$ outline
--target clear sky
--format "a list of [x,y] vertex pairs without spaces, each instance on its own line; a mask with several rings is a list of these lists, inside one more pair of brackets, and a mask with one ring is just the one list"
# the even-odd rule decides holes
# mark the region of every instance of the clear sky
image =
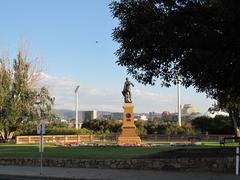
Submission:
[[[97,109],[95,110],[118,111],[122,111],[123,99],[121,93],[124,81],[127,75],[125,67],[118,67],[115,62],[117,58],[114,54],[118,47],[117,43],[113,41],[111,36],[112,30],[118,24],[117,20],[112,18],[108,5],[112,1],[108,0],[6,0],[0,0],[1,4],[0,9],[1,26],[0,35],[0,52],[5,54],[6,50],[11,59],[16,57],[19,41],[22,38],[31,42],[32,52],[32,56],[41,56],[43,60],[46,69],[43,75],[45,78],[40,83],[48,87],[52,95],[56,97],[56,108],[74,109],[74,89],[76,85],[80,84],[79,97],[79,109],[84,110]],[[151,112],[149,111],[161,112],[165,110],[173,112],[176,111],[177,98],[176,95],[176,87],[168,88],[162,88],[159,80],[155,86],[145,86],[140,84],[130,77],[129,77],[135,86],[133,89],[133,99],[136,112]],[[205,112],[214,102],[210,99],[206,99],[205,95],[197,93],[193,88],[186,89],[182,88],[182,104],[192,104],[201,112]]]

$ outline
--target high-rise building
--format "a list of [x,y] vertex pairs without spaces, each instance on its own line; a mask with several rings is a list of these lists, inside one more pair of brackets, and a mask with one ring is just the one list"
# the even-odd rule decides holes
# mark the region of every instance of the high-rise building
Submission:
[[91,110],[93,111],[81,111],[81,116],[80,117],[82,118],[80,118],[82,122],[85,121],[89,121],[93,119],[97,119],[97,111],[95,110]]
[[182,114],[186,114],[189,115],[197,113],[197,111],[196,107],[192,106],[194,105],[189,104],[185,104],[182,109]]

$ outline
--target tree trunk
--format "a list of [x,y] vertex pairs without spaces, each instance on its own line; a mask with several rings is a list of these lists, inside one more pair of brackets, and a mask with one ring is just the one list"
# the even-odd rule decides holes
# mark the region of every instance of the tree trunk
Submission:
[[8,143],[9,141],[12,137],[14,133],[15,132],[11,132],[4,130],[1,131],[1,136],[3,140],[3,143]]
[[235,131],[235,135],[236,137],[240,137],[240,129],[238,125],[239,119],[239,115],[238,110],[233,109],[229,109],[229,114],[230,120],[231,120]]

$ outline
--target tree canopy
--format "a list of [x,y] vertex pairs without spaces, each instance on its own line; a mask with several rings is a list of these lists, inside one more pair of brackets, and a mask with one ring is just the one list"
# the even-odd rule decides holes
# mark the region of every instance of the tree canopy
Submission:
[[[8,58],[0,58],[0,135],[5,140],[3,141],[7,141],[11,136],[24,122],[28,122],[34,120],[40,120],[40,118],[48,118],[51,114],[51,108],[55,100],[49,96],[47,89],[43,87],[38,91],[33,86],[33,85],[37,79],[36,77],[36,73],[30,73],[30,64],[29,60],[22,50],[20,49],[18,53],[17,59],[14,60],[12,69],[7,66],[8,62]],[[37,109],[40,109],[40,113],[38,113]]]
[[110,5],[113,17],[119,19],[119,25],[113,31],[113,39],[121,44],[116,53],[118,57],[117,63],[122,66],[126,66],[128,73],[140,82],[146,84],[154,84],[157,78],[161,79],[163,85],[167,86],[178,81],[177,76],[181,76],[181,84],[186,87],[193,86],[200,92],[204,92],[210,97],[215,99],[223,106],[227,109],[230,115],[236,129],[236,133],[240,137],[240,133],[237,127],[240,122],[239,116],[240,104],[240,59],[240,39],[239,35],[240,29],[239,23],[240,17],[240,1],[236,0],[136,0],[122,0],[118,1],[113,1]]

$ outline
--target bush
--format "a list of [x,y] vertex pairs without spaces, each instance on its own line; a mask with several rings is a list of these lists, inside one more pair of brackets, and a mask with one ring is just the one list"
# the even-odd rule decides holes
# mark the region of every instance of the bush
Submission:
[[198,132],[195,132],[195,130],[191,128],[184,126],[180,127],[177,123],[168,123],[168,125],[166,127],[165,134],[170,135],[194,135]]
[[94,120],[86,121],[84,122],[82,126],[84,128],[89,129],[93,131],[98,134],[103,134],[116,133],[120,132],[121,128],[121,121],[115,120],[106,120],[92,119]]
[[37,127],[38,123],[36,122],[26,122],[28,123],[23,123],[21,124],[19,129],[15,132],[14,136],[25,135],[36,135],[37,133]]
[[188,126],[187,122],[185,121],[183,121],[182,126],[181,128],[176,122],[170,121],[161,121],[157,120],[159,121],[151,121],[146,123],[145,127],[147,131],[147,134],[156,134],[173,135],[195,135],[199,133],[198,131]]
[[207,132],[210,134],[232,134],[234,133],[234,129],[232,125],[230,119],[229,121],[229,117],[223,116],[217,116],[214,118],[212,118],[203,116],[201,117],[195,118],[192,122],[193,127],[200,130],[202,133],[206,133]]
[[[66,123],[58,122],[52,122],[48,124],[46,124],[46,135],[77,135],[75,134],[84,135],[93,134],[93,131],[85,128],[79,129],[72,128],[68,128]],[[37,126],[39,122],[35,121],[33,122],[29,122],[21,124],[20,128],[17,132],[16,130],[15,136],[24,135],[37,135]]]
[[76,134],[83,135],[87,135],[92,134],[94,133],[90,130],[84,128],[80,129],[68,128],[59,127],[55,127],[51,128],[47,127],[46,130],[46,134],[49,135],[78,135]]

